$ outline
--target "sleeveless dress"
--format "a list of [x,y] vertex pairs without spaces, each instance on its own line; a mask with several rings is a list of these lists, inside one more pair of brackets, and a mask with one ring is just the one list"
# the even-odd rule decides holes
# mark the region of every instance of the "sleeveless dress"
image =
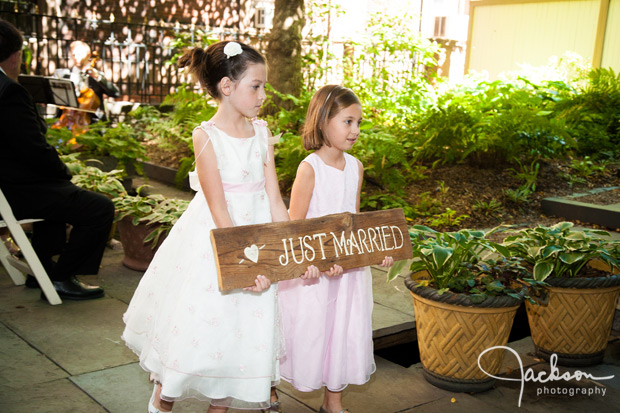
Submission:
[[[138,286],[123,318],[126,325],[122,338],[138,356],[142,368],[151,374],[152,379],[162,384],[162,399],[176,401],[191,397],[210,402],[214,405],[252,409],[269,407],[270,387],[279,382],[279,358],[283,352],[277,303],[277,284],[259,294],[239,289],[228,293],[219,292],[217,274],[209,230],[216,228],[206,199],[200,187],[197,174],[193,171],[190,175],[190,186],[198,192],[160,247]],[[271,222],[269,200],[265,191],[264,164],[268,161],[268,134],[265,122],[254,120],[255,136],[246,139],[230,137],[220,130],[211,122],[203,122],[200,126],[209,136],[215,152],[229,212],[235,226]]]
[[[342,276],[336,277],[321,276],[317,279],[309,280],[296,279],[279,282],[279,300],[286,345],[286,354],[280,361],[281,377],[300,391],[311,391],[326,387],[332,391],[341,391],[349,384],[365,384],[375,370],[372,335],[372,281],[369,267],[346,270]],[[335,213],[356,212],[357,191],[359,179],[359,169],[357,159],[345,152],[345,171],[326,165],[314,152],[303,161],[311,165],[315,175],[315,183],[306,218],[313,218]]]

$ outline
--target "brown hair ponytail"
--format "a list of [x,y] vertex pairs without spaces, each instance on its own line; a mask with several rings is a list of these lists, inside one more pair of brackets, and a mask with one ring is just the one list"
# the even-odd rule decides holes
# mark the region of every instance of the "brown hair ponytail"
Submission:
[[224,47],[230,42],[226,41],[222,41],[210,45],[206,50],[199,47],[186,51],[178,61],[179,67],[187,67],[192,77],[200,82],[202,88],[206,90],[210,95],[217,99],[221,98],[218,85],[222,78],[227,77],[234,81],[240,79],[250,64],[266,64],[264,57],[257,51],[253,48],[242,43],[237,42],[241,47],[242,53],[229,57],[224,52]]

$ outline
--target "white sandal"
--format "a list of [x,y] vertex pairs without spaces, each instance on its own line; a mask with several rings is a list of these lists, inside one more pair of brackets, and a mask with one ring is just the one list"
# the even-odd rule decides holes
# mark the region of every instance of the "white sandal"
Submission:
[[155,384],[154,387],[152,395],[149,402],[148,409],[148,413],[165,413],[163,412],[162,412],[158,409],[154,407],[154,400],[156,393],[157,388],[157,384]]

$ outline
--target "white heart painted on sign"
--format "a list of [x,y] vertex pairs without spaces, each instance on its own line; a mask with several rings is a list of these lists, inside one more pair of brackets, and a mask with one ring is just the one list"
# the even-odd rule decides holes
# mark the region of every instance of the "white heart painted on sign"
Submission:
[[255,263],[258,261],[259,249],[255,244],[254,244],[249,247],[244,248],[244,253],[247,258]]

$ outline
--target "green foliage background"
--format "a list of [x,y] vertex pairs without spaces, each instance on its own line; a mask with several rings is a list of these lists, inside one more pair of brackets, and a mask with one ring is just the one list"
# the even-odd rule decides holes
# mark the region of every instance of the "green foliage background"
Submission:
[[[421,194],[418,205],[408,203],[405,190],[409,182],[425,178],[425,171],[439,164],[467,163],[478,166],[500,166],[512,170],[524,185],[506,193],[506,198],[516,203],[526,203],[534,190],[540,161],[552,159],[572,161],[574,174],[567,177],[571,184],[599,171],[601,163],[617,162],[620,151],[620,75],[609,69],[591,69],[575,60],[560,59],[544,70],[545,78],[524,72],[509,74],[504,79],[491,82],[471,76],[460,85],[449,87],[435,76],[437,45],[423,38],[408,23],[408,16],[390,16],[375,14],[366,31],[367,35],[345,45],[345,58],[329,54],[329,30],[308,32],[304,68],[305,87],[300,96],[283,95],[270,88],[269,95],[294,102],[292,111],[284,109],[266,118],[273,134],[284,133],[276,149],[276,165],[283,192],[290,191],[299,164],[308,153],[302,148],[300,134],[308,104],[314,92],[324,84],[327,76],[339,75],[342,84],[352,89],[362,100],[365,118],[360,139],[351,151],[366,167],[361,209],[403,208],[408,218],[426,217],[428,224],[439,227],[460,224],[467,216],[457,216],[429,194]],[[154,139],[159,147],[171,151],[184,146],[193,151],[191,137],[192,129],[215,114],[217,104],[190,85],[170,94],[160,107],[142,106],[113,128],[103,123],[77,139],[92,154],[112,154],[125,163],[145,160],[145,154],[139,142]],[[191,36],[181,33],[175,43],[178,50],[197,43],[203,46],[217,40],[207,33]],[[308,15],[319,29],[329,13],[339,13],[317,3],[311,6]],[[72,137],[51,129],[47,138],[62,151],[67,148],[62,144]],[[177,178],[179,184],[193,166],[193,155],[181,161]],[[475,208],[496,214],[502,204],[494,200]]]

